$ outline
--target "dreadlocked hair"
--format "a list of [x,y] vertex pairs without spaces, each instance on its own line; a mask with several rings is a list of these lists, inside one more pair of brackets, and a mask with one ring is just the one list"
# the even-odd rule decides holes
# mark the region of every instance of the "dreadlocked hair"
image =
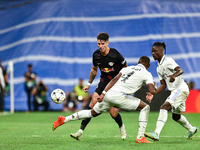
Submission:
[[165,55],[166,53],[166,46],[165,42],[156,42],[153,44],[153,48],[155,46],[159,46],[163,47],[164,51],[165,49]]

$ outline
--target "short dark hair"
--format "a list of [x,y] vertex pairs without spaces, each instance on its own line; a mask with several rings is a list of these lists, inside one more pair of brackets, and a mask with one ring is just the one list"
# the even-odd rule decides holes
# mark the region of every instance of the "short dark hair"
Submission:
[[150,64],[150,58],[146,56],[141,56],[139,61],[142,62],[149,64]]
[[161,46],[165,51],[166,54],[166,46],[165,42],[155,42],[152,47],[157,46]]
[[102,32],[98,34],[97,39],[97,40],[101,40],[108,41],[109,39],[109,35],[107,33],[103,32]]

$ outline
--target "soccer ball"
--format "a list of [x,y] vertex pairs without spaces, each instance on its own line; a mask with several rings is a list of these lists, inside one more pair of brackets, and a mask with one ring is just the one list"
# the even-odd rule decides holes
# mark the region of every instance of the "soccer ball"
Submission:
[[65,92],[61,89],[56,89],[54,90],[53,90],[51,94],[51,98],[53,102],[59,104],[65,101],[66,97],[66,96]]

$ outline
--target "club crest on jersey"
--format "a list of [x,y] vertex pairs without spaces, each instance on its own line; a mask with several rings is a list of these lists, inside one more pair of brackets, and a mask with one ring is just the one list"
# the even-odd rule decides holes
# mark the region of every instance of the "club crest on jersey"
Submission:
[[113,66],[115,64],[113,62],[109,62],[108,64],[109,66]]
[[165,71],[165,68],[163,66],[163,71]]

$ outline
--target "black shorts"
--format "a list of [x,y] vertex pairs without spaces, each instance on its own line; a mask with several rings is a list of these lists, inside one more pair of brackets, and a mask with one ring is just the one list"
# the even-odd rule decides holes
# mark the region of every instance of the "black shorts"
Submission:
[[101,95],[102,92],[105,88],[107,84],[103,83],[104,82],[99,82],[99,83],[96,88],[95,92],[99,93],[97,94],[100,95]]

